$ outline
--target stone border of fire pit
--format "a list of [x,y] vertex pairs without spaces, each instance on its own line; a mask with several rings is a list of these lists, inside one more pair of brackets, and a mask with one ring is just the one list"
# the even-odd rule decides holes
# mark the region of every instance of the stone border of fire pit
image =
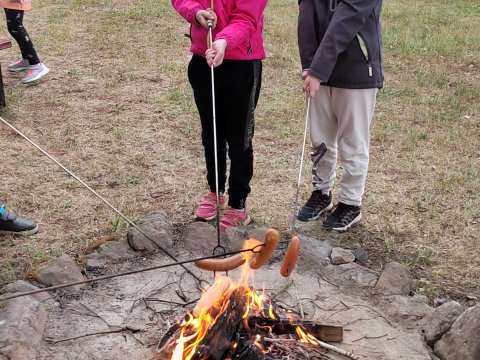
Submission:
[[[322,279],[338,288],[347,286],[353,292],[362,292],[390,302],[395,310],[390,314],[385,314],[390,320],[415,326],[431,350],[431,359],[452,359],[456,356],[465,360],[474,360],[480,358],[480,304],[465,310],[458,302],[448,301],[435,308],[429,306],[426,297],[417,295],[411,296],[413,284],[411,273],[400,264],[393,262],[386,265],[381,274],[362,265],[369,261],[363,249],[350,250],[332,246],[326,242],[300,235],[302,246],[297,271],[302,274],[314,271]],[[84,285],[67,288],[54,294],[42,293],[15,299],[0,303],[0,360],[12,359],[36,359],[40,347],[47,346],[43,337],[49,311],[65,301],[74,301],[85,296],[85,290],[95,291]],[[79,267],[73,259],[65,254],[40,267],[32,283],[17,281],[2,288],[2,294],[28,291],[40,287],[69,283],[83,279],[85,275],[91,277],[117,270],[118,266],[129,262],[133,264],[150,256],[157,257],[161,255],[154,244],[132,228],[124,239],[104,243],[84,258],[83,268]],[[157,211],[138,220],[138,224],[157,244],[169,249],[175,249],[182,258],[208,256],[217,244],[216,231],[211,224],[200,222],[191,223],[184,229],[179,239],[174,239],[173,228],[163,211]],[[227,251],[239,250],[244,239],[251,237],[262,240],[268,228],[248,226],[229,230],[221,237]],[[277,264],[283,256],[283,251],[278,251],[270,263]],[[280,250],[285,249],[284,243]]]

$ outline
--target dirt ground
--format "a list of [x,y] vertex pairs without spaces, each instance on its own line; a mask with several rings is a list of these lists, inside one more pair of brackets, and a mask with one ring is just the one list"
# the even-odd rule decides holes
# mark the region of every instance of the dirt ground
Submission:
[[[42,59],[51,70],[44,80],[32,86],[20,84],[21,75],[8,73],[5,66],[20,55],[16,45],[0,53],[8,106],[0,114],[133,220],[156,209],[164,210],[175,227],[182,228],[191,221],[195,207],[206,187],[199,123],[186,76],[189,40],[183,35],[189,28],[172,10],[170,2],[147,0],[140,3],[129,0],[116,1],[114,9],[107,1],[45,1],[34,3],[34,9],[25,15],[25,24]],[[314,225],[310,230],[318,239],[328,239],[345,247],[364,247],[377,269],[390,260],[396,260],[412,269],[416,278],[416,292],[431,297],[445,296],[463,299],[480,299],[477,270],[480,266],[478,169],[479,165],[479,91],[478,52],[439,57],[425,53],[398,54],[391,31],[401,22],[394,15],[409,7],[386,0],[384,25],[386,29],[385,59],[386,87],[380,92],[372,130],[371,162],[363,208],[364,221],[347,234],[331,234]],[[92,242],[118,232],[124,234],[127,226],[115,213],[28,143],[1,124],[0,199],[19,214],[36,220],[40,226],[39,234],[28,238],[4,237],[0,239],[0,285],[28,276],[42,263],[64,252],[79,258]],[[270,1],[267,9],[265,39],[268,57],[264,64],[263,90],[257,110],[255,140],[255,172],[247,207],[255,223],[288,231],[290,227],[305,115],[304,98],[300,90],[299,67],[296,43],[296,4],[285,0]],[[304,202],[309,194],[309,162],[306,158],[299,200]]]

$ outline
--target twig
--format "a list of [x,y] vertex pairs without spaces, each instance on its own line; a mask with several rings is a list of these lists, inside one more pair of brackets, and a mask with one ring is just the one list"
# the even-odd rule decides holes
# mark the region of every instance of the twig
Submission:
[[373,308],[367,305],[359,304],[348,305],[346,304],[342,301],[340,301],[342,304],[348,308],[353,307],[365,307],[376,313],[380,317],[386,321],[389,325],[393,327],[392,323],[379,312]]
[[359,340],[366,339],[376,339],[381,338],[389,335],[388,334],[387,332],[386,334],[385,334],[378,336],[371,336],[365,335],[357,339],[350,341],[352,342],[361,341]]
[[[361,359],[356,355],[351,352],[341,349],[337,347],[321,341],[317,339],[313,338],[311,339],[312,343],[312,344],[316,344],[321,347],[325,349],[347,357],[351,359],[357,360]],[[294,339],[274,339],[263,337],[262,336],[262,340],[266,340],[265,341],[274,343],[279,342],[293,342],[298,343],[298,340]]]
[[78,309],[73,308],[69,310],[71,313],[83,316],[88,316],[98,318],[104,322],[108,327],[112,327],[111,326],[104,318],[99,315],[94,311],[84,304],[80,302],[79,305],[85,309],[86,311],[87,309],[87,313],[79,311]]
[[360,357],[359,357],[351,352],[349,352],[334,346],[318,340],[315,341],[319,344],[318,345],[326,349],[355,360],[360,360]]
[[191,303],[195,301],[191,301],[184,303],[177,302],[169,300],[158,299],[154,298],[143,298],[144,301],[149,302],[158,302],[162,303],[171,304],[183,307],[185,307],[191,304]]
[[275,300],[278,296],[284,292],[285,292],[294,284],[294,280],[290,278],[289,278],[283,286],[270,296],[271,298],[271,300]]
[[303,305],[301,302],[297,286],[295,286],[296,296],[297,301],[297,305],[298,305],[301,317],[303,320],[305,317]]
[[[319,278],[337,288],[340,288],[340,286],[336,284],[331,281],[328,280],[322,276],[323,275],[318,274]],[[320,283],[319,285],[321,285]]]
[[344,327],[348,327],[346,326],[351,325],[357,322],[362,321],[367,321],[375,319],[379,317],[380,316],[375,316],[377,317],[365,318],[359,318],[355,320],[349,322],[343,325]]
[[51,344],[55,345],[62,342],[66,342],[68,341],[75,340],[87,337],[99,335],[105,335],[115,333],[119,333],[127,331],[129,331],[133,333],[139,332],[142,330],[138,329],[131,328],[127,326],[114,330],[109,330],[92,333],[85,334],[68,338],[57,340],[45,339],[45,341]]
[[[145,297],[151,297],[159,293],[160,293],[166,288],[177,283],[177,281],[173,281],[169,282],[168,281],[170,278],[170,274],[168,274],[168,276],[166,284],[161,287],[162,288],[155,289],[149,292]],[[139,293],[138,291],[137,293]]]

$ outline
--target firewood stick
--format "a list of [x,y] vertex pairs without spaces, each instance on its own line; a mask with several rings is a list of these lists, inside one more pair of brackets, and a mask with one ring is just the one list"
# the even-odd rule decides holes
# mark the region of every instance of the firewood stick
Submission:
[[296,294],[297,304],[299,308],[300,314],[302,319],[306,318],[305,317],[303,305],[301,302],[300,296],[298,291],[298,287],[296,286],[295,285]]
[[[315,341],[319,346],[324,348],[325,349],[347,357],[351,359],[358,360],[361,358],[351,352],[346,351],[337,347],[321,341],[317,339]],[[264,337],[262,337],[262,340],[273,343],[280,342],[295,342],[295,343],[299,340],[293,339],[275,339]]]
[[317,341],[319,346],[331,351],[332,351],[347,357],[351,359],[358,360],[360,360],[360,357],[352,353],[339,348],[324,342],[323,342],[319,340],[315,340]]

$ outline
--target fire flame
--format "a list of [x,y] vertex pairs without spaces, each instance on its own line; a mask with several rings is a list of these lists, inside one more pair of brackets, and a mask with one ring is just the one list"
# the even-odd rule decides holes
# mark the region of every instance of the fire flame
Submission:
[[301,327],[297,326],[295,330],[296,330],[296,332],[299,337],[300,342],[302,342],[314,345],[319,345],[319,341],[312,335],[308,333],[301,329]]
[[[243,252],[246,261],[242,267],[242,271],[238,282],[234,282],[230,278],[223,276],[217,276],[214,283],[210,287],[219,291],[213,290],[213,299],[209,297],[207,300],[209,306],[201,307],[196,317],[193,313],[187,314],[186,318],[180,323],[181,329],[180,335],[175,343],[176,345],[170,360],[191,360],[194,356],[198,346],[205,337],[209,330],[216,322],[226,308],[230,296],[234,290],[240,290],[245,294],[246,302],[246,310],[242,317],[246,329],[248,329],[248,319],[250,315],[266,310],[267,314],[263,314],[273,319],[276,319],[272,304],[264,290],[260,294],[248,284],[253,283],[254,272],[250,268],[249,263],[253,255],[251,252]],[[318,345],[315,338],[298,327],[296,330],[299,337],[300,341]],[[245,240],[243,247],[245,249],[251,249],[262,243],[254,239]],[[270,349],[265,349],[261,343],[261,336],[258,334],[254,343],[263,353],[267,353]],[[231,342],[232,350],[239,345],[235,342]],[[266,325],[269,335],[272,329]],[[198,304],[204,299],[203,295]]]

